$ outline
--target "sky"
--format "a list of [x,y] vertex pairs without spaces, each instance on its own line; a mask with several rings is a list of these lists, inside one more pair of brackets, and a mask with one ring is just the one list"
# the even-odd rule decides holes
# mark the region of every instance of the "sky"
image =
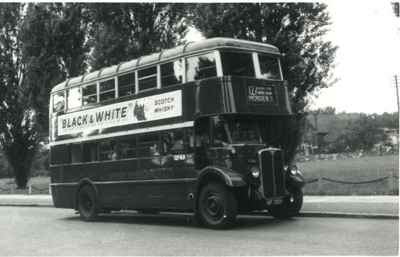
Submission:
[[324,1],[328,7],[332,23],[327,38],[338,46],[333,74],[339,81],[327,89],[323,89],[313,101],[312,108],[321,108],[332,105],[337,111],[374,113],[393,112],[397,111],[397,105],[394,75],[400,76],[400,19],[395,17],[390,1],[383,0],[379,1],[335,1]]
[[[374,113],[393,112],[397,111],[396,91],[394,81],[394,75],[398,74],[400,84],[400,18],[396,18],[389,0],[354,0],[350,1],[322,0],[327,6],[331,19],[330,31],[326,34],[326,39],[331,41],[338,46],[333,75],[338,81],[330,87],[323,89],[310,98],[311,109],[323,108],[329,106],[335,107],[336,111]],[[196,41],[202,39],[201,34],[195,30],[191,30],[187,38]]]

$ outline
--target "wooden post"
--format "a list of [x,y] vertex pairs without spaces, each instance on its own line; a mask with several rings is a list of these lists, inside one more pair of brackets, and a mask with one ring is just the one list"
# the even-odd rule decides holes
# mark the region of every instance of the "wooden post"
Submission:
[[322,185],[323,181],[322,176],[323,175],[319,174],[318,180],[317,184],[318,182],[318,194],[321,195],[322,193]]

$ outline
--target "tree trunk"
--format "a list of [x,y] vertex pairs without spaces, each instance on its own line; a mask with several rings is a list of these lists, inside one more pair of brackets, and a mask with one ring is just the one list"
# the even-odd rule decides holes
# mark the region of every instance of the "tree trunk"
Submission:
[[31,165],[36,151],[37,147],[36,145],[32,145],[32,142],[26,142],[22,137],[19,141],[16,137],[17,142],[15,142],[3,148],[8,161],[12,169],[16,185],[18,189],[22,189],[26,188],[28,180],[30,176]]
[[290,164],[294,160],[296,155],[296,151],[301,142],[302,137],[304,130],[305,119],[305,115],[301,114],[296,114],[287,122],[285,130],[287,133],[286,139],[284,143],[285,155],[285,162],[286,164]]

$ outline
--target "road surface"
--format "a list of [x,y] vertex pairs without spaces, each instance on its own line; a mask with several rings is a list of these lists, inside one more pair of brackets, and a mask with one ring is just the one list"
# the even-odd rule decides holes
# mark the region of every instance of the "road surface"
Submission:
[[190,221],[190,217],[182,215],[140,215],[132,213],[119,213],[101,217],[99,221],[93,222],[82,222],[72,210],[47,207],[11,207],[1,206],[0,211],[0,255],[106,255],[161,255],[165,256],[178,255],[336,255],[398,255],[398,220],[392,219],[321,218],[301,217],[285,221],[276,220],[269,217],[239,217],[237,226],[229,230],[219,231],[198,227]]

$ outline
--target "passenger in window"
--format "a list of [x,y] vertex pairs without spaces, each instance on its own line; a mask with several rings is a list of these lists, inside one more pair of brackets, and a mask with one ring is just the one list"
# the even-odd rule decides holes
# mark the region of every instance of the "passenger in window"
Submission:
[[154,146],[150,146],[150,152],[151,156],[160,156],[160,152],[158,148],[158,145],[156,144],[152,145]]
[[111,160],[116,160],[120,159],[121,155],[122,155],[122,151],[120,143],[114,143],[112,149],[111,156]]
[[176,139],[174,142],[173,146],[171,148],[172,151],[179,151],[184,150],[184,143],[183,138],[179,138],[181,139]]
[[219,147],[224,147],[229,145],[229,144],[226,139],[226,137],[224,137],[223,133],[217,133],[214,138],[214,146]]

